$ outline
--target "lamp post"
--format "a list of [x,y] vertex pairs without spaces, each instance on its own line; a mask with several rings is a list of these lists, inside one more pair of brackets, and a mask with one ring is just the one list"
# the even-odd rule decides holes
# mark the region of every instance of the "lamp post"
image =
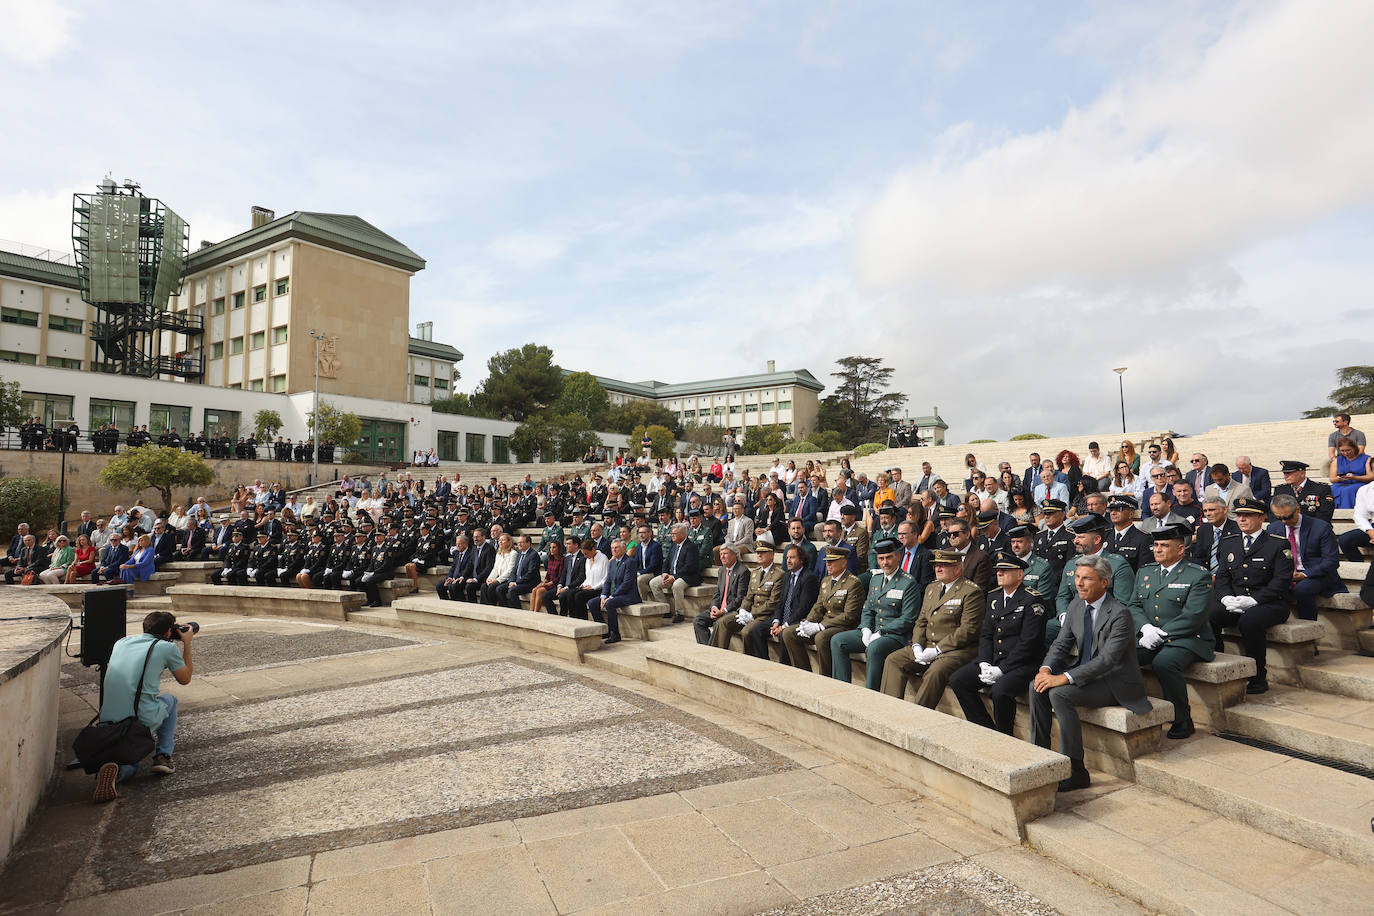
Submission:
[[315,343],[314,391],[313,396],[312,420],[311,424],[313,448],[312,453],[312,470],[311,485],[317,484],[319,477],[319,380],[320,348],[327,336],[322,332],[318,332],[314,329],[310,329],[309,333]]
[[1122,430],[1123,436],[1126,432],[1126,420],[1124,402],[1124,385],[1123,376],[1128,367],[1120,367],[1112,369],[1118,376],[1122,423]]

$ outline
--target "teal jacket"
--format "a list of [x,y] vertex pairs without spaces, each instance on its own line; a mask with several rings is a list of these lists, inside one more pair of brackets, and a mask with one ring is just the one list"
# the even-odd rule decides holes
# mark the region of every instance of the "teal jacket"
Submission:
[[868,584],[868,592],[861,616],[861,628],[868,629],[876,634],[898,638],[905,642],[909,640],[920,610],[920,590],[913,576],[898,569],[886,583],[882,574],[872,574]]
[[1212,589],[1212,578],[1208,570],[1186,559],[1180,561],[1167,576],[1159,563],[1143,564],[1138,572],[1133,596],[1129,604],[1138,635],[1144,624],[1152,624],[1169,633],[1165,645],[1186,647],[1205,662],[1214,659],[1214,640],[1209,621],[1209,611]]

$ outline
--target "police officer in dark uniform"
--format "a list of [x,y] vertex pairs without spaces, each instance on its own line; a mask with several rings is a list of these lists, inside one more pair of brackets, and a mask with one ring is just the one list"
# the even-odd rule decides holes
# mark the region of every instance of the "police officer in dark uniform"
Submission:
[[387,534],[379,529],[374,536],[374,544],[367,556],[366,564],[361,573],[355,572],[354,576],[367,596],[367,607],[372,608],[382,607],[379,590],[381,582],[388,580],[392,577],[396,563],[393,547],[387,543]]
[[333,543],[328,550],[326,566],[322,572],[321,580],[323,587],[331,589],[342,589],[342,575],[345,568],[351,561],[354,546],[350,543],[349,532],[342,526],[334,530],[333,537]]
[[221,568],[214,571],[211,575],[211,582],[216,585],[248,585],[247,567],[252,549],[245,541],[242,531],[236,528],[231,535],[231,542],[225,547]]
[[276,566],[274,570],[276,585],[290,586],[303,566],[308,543],[302,540],[300,528],[291,524],[286,530],[286,540],[279,548]]
[[1034,543],[1034,552],[1048,561],[1052,569],[1057,584],[1062,577],[1067,563],[1075,554],[1073,535],[1065,526],[1065,513],[1067,506],[1062,500],[1047,498],[1041,502],[1040,506],[1045,525],[1036,535]]
[[277,548],[270,542],[268,533],[264,530],[257,533],[257,546],[253,549],[248,562],[247,575],[252,584],[260,586],[275,585],[276,578]]
[[1282,460],[1280,466],[1286,483],[1273,487],[1273,496],[1286,495],[1293,496],[1298,502],[1302,513],[1330,523],[1333,518],[1335,509],[1332,489],[1328,484],[1307,480],[1308,463],[1295,460]]
[[1010,540],[1006,532],[1001,530],[999,524],[1002,514],[994,504],[993,508],[983,510],[978,513],[977,522],[978,535],[973,541],[972,546],[983,551],[993,558],[1010,549]]
[[[1024,576],[1029,564],[1010,552],[1002,552],[994,564],[999,587],[989,594],[977,658],[957,670],[950,678],[949,685],[969,721],[1011,735],[1014,727],[1018,697],[1026,694],[1045,654],[1045,627],[1049,615],[1044,598],[1024,586]],[[995,716],[989,716],[982,699],[985,689],[991,697]]]
[[324,583],[324,572],[329,558],[330,544],[326,543],[324,530],[317,525],[310,531],[310,542],[305,550],[301,565],[295,577],[297,585],[302,588],[322,587]]
[[369,522],[361,529],[354,532],[354,542],[345,560],[338,587],[343,590],[357,590],[359,581],[371,561],[372,547],[370,533],[371,527]]
[[1134,524],[1139,505],[1135,497],[1129,494],[1117,494],[1110,497],[1107,505],[1111,528],[1105,534],[1107,551],[1119,555],[1129,563],[1133,573],[1138,571],[1141,564],[1148,561],[1152,538]]
[[1248,695],[1267,692],[1266,629],[1288,619],[1290,612],[1290,591],[1294,573],[1294,561],[1287,538],[1266,532],[1264,523],[1269,509],[1261,500],[1241,497],[1232,506],[1240,532],[1222,538],[1214,581],[1210,619],[1217,651],[1224,651],[1221,636],[1223,627],[1239,627],[1246,654],[1256,661],[1257,671],[1246,687]]

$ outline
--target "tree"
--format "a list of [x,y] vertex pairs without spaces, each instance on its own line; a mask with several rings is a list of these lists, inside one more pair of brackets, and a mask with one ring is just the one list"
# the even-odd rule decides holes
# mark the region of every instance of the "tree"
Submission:
[[537,456],[542,460],[551,460],[555,452],[555,444],[556,432],[546,416],[541,415],[527,419],[515,428],[507,444],[520,463],[531,463]]
[[821,428],[839,432],[843,438],[850,441],[885,436],[892,417],[907,403],[907,396],[903,393],[886,391],[895,370],[883,366],[881,358],[852,356],[836,360],[840,370],[830,374],[840,380],[835,392],[822,402],[819,419]]
[[812,434],[807,438],[821,451],[842,451],[846,450],[845,441],[838,432],[831,430],[826,430]]
[[100,484],[108,490],[140,491],[146,489],[156,489],[162,498],[164,513],[170,513],[172,506],[172,490],[177,487],[206,486],[214,482],[215,476],[209,465],[198,455],[177,448],[149,446],[128,449],[109,459],[98,475]]
[[498,418],[520,422],[553,405],[561,393],[563,385],[562,371],[553,361],[552,349],[532,342],[494,355],[488,360],[489,376],[481,385],[480,393]]
[[30,530],[40,541],[47,530],[56,524],[58,516],[59,486],[41,479],[29,477],[0,477],[0,537],[7,542],[16,533],[18,524],[24,522],[29,524]]
[[496,415],[480,394],[470,394],[459,392],[447,398],[438,398],[431,401],[430,406],[433,411],[446,414],[495,419]]
[[[685,437],[685,429],[680,423],[676,413],[654,402],[637,400],[618,405],[613,405],[608,412],[606,431],[629,435],[636,426],[645,426],[660,425],[672,430],[674,437],[680,439]],[[714,443],[719,444],[719,436]]]
[[1374,412],[1374,366],[1348,366],[1337,370],[1338,387],[1328,393],[1335,406],[1318,407],[1304,412],[1303,416],[1307,418],[1328,417],[1340,412],[1355,414]]
[[639,454],[640,444],[646,433],[652,438],[651,456],[655,458],[667,458],[675,454],[676,442],[671,430],[665,426],[656,424],[648,426],[636,426],[629,434],[630,446],[632,453]]
[[254,414],[255,436],[258,441],[269,440],[276,436],[283,424],[279,414],[276,410],[262,409]]
[[23,424],[26,419],[21,385],[17,382],[0,380],[0,430],[11,427],[17,427]]
[[[342,411],[329,402],[321,401],[319,405],[319,441],[324,442],[331,439],[340,446],[348,446],[356,442],[361,434],[361,421],[355,414]],[[306,412],[307,429],[313,436],[315,427],[315,411]]]
[[565,416],[579,415],[586,418],[592,430],[605,430],[610,408],[609,398],[606,391],[592,374],[585,372],[576,372],[564,377],[562,391],[552,408],[555,414]]
[[681,438],[689,444],[695,451],[704,452],[712,448],[719,448],[726,431],[725,427],[708,422],[704,423],[689,422],[684,425]]
[[748,427],[741,445],[743,453],[754,455],[767,455],[779,453],[788,443],[790,439],[790,426],[786,424],[775,424]]
[[595,446],[600,444],[600,439],[585,416],[578,414],[564,415],[556,414],[550,419],[557,447],[558,459],[562,461],[578,461]]

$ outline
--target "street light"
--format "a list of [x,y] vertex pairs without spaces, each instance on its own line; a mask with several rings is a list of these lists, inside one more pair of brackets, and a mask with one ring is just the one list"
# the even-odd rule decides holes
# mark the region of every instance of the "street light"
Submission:
[[1126,432],[1126,421],[1124,403],[1124,385],[1123,376],[1125,371],[1127,371],[1127,367],[1121,367],[1112,369],[1118,376],[1121,407],[1122,427],[1123,436]]
[[320,348],[328,335],[310,328],[309,333],[315,343],[315,351],[314,388],[312,418],[312,470],[311,485],[319,483],[319,382]]

